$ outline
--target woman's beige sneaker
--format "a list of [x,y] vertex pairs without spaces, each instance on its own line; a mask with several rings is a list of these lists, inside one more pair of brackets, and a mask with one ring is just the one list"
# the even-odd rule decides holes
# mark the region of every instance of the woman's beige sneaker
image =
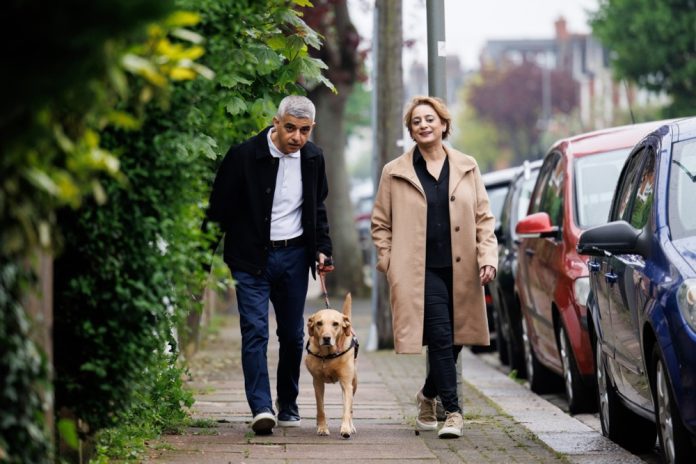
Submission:
[[421,389],[416,396],[417,409],[418,413],[416,421],[417,430],[436,430],[438,423],[436,413],[437,400],[435,398],[431,399],[427,398],[423,394]]
[[442,428],[439,430],[438,435],[439,438],[457,438],[463,436],[463,418],[460,412],[451,412],[453,413],[446,412],[446,419]]

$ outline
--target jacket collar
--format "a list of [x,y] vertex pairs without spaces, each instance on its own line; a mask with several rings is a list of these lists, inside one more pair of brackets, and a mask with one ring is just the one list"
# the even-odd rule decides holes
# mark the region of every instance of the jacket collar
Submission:
[[[457,150],[451,147],[444,145],[445,152],[447,153],[450,167],[450,171],[451,183],[453,178],[459,180],[469,171],[473,170],[477,166],[472,158]],[[418,185],[420,185],[413,164],[414,153],[416,145],[395,160],[393,167],[392,174],[407,178]]]
[[[268,126],[254,137],[254,141],[256,157],[258,159],[266,158],[272,156],[268,145],[268,133],[272,126]],[[312,142],[308,141],[302,148],[300,151],[300,156],[302,160],[313,158],[319,155],[318,147]]]

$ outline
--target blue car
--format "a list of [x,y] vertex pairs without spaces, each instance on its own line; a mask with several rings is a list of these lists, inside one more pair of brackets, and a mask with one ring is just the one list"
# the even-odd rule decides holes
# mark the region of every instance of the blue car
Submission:
[[644,451],[654,448],[656,435],[667,463],[696,463],[696,264],[696,117],[672,121],[649,135],[632,150],[623,168],[614,194],[607,224],[588,229],[581,235],[577,247],[579,252],[589,255],[590,286],[588,328],[595,352],[597,385],[601,424],[604,435],[631,450]]

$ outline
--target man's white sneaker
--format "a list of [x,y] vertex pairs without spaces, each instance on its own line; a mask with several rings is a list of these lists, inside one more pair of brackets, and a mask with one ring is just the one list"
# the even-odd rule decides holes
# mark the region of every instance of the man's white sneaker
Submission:
[[272,433],[273,429],[276,425],[276,420],[275,416],[272,412],[268,411],[262,411],[254,416],[251,425],[252,430],[258,435],[267,435]]

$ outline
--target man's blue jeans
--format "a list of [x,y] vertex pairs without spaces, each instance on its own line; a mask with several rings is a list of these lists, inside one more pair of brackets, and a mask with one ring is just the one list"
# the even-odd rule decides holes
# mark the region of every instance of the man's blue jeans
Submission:
[[245,388],[247,399],[253,415],[265,410],[273,411],[267,360],[267,349],[269,337],[269,300],[273,304],[278,327],[276,332],[279,342],[279,361],[277,371],[277,398],[280,405],[295,405],[299,390],[299,376],[303,349],[304,327],[303,315],[308,285],[308,269],[304,245],[284,248],[274,248],[270,250],[267,267],[260,276],[240,271],[231,271],[236,283],[236,290],[242,338],[242,364],[245,380]]

